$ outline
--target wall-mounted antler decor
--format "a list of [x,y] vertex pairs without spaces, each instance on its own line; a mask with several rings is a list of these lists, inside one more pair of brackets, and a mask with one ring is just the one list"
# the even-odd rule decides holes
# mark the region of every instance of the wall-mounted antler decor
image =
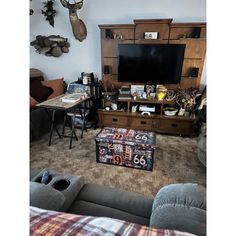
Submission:
[[54,17],[56,13],[56,10],[53,9],[53,4],[54,4],[53,0],[49,0],[46,2],[44,2],[44,8],[46,8],[46,11],[43,11],[42,9],[42,13],[45,17],[46,15],[46,20],[48,20],[50,25],[54,27]]
[[82,41],[86,38],[87,34],[87,30],[86,27],[84,23],[81,19],[79,19],[77,14],[77,10],[82,8],[83,4],[83,0],[82,0],[78,2],[73,3],[75,4],[70,4],[69,1],[64,0],[60,0],[61,4],[66,8],[69,10],[69,15],[70,21],[72,28],[73,33],[76,39],[80,40],[78,41]]
[[30,43],[36,50],[39,54],[43,54],[47,56],[51,56],[58,57],[62,55],[64,53],[68,53],[70,45],[67,39],[68,38],[64,38],[59,35],[53,35],[47,36],[37,35],[35,40]]

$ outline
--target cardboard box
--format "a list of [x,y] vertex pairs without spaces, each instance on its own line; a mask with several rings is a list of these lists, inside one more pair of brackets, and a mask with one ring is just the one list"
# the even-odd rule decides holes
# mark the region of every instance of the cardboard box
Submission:
[[96,137],[96,158],[97,162],[122,166],[135,168],[145,170],[152,171],[153,167],[153,162],[154,152],[156,144],[156,134],[153,132],[120,128],[104,127],[99,133]]

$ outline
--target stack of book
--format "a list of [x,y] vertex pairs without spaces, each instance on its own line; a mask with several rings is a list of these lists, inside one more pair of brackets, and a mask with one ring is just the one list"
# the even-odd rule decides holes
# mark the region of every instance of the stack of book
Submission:
[[132,94],[119,94],[118,99],[121,100],[128,100],[132,98],[131,95]]
[[122,86],[120,90],[119,88],[119,92],[118,99],[124,100],[131,99],[131,97],[132,99],[130,90],[129,86]]

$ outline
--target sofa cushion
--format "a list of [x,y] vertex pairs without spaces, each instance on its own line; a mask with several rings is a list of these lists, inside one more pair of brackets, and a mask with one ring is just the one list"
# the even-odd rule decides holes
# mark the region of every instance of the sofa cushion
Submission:
[[47,98],[49,99],[62,95],[64,92],[64,87],[63,82],[64,84],[64,78],[60,78],[60,79],[49,80],[45,80],[41,82],[43,85],[49,87],[53,89],[53,93]]
[[97,216],[108,216],[120,219],[125,220],[129,219],[130,222],[138,223],[148,225],[153,202],[153,198],[146,197],[140,194],[126,191],[114,188],[87,183],[82,189],[79,193],[74,202],[68,212],[79,214],[86,214],[86,210],[90,215]]
[[35,108],[38,103],[38,101],[36,101],[31,95],[30,98],[30,108]]
[[49,210],[60,210],[63,205],[65,201],[65,199],[64,195],[60,192],[49,186],[35,182],[30,182],[30,206],[33,206]]
[[173,229],[187,232],[202,236],[206,234],[206,191],[204,187],[196,184],[186,183],[188,184],[173,184],[163,187],[157,194],[154,200],[150,222],[150,227],[163,228]]
[[34,80],[30,80],[30,96],[32,96],[36,101],[41,102],[45,101],[48,97],[52,94],[53,90],[52,88],[44,86],[41,82],[41,81],[33,79]]

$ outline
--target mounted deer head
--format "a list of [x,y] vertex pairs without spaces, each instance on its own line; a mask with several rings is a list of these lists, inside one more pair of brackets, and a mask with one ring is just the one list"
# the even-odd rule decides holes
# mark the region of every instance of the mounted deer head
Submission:
[[65,0],[60,0],[61,4],[66,8],[69,10],[69,15],[70,21],[72,28],[73,33],[76,39],[80,40],[78,41],[82,41],[86,38],[87,34],[87,30],[86,27],[84,23],[81,19],[79,19],[76,11],[79,9],[81,9],[83,5],[83,0],[82,0],[79,2],[72,4],[68,3],[70,2]]

